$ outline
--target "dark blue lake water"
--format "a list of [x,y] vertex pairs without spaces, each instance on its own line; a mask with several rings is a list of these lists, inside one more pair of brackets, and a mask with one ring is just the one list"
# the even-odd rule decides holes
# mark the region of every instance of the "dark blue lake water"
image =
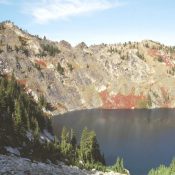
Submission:
[[85,126],[89,129],[95,131],[97,135],[97,139],[100,145],[101,151],[104,153],[106,161],[108,165],[112,165],[115,161],[117,156],[124,158],[125,167],[130,170],[132,175],[146,175],[150,169],[156,167],[161,164],[169,164],[175,155],[175,109],[166,109],[144,110],[106,110],[97,109],[93,110],[78,111],[58,116],[53,119],[53,125],[55,133],[59,135],[63,126],[69,127],[74,129],[79,139],[80,134]]

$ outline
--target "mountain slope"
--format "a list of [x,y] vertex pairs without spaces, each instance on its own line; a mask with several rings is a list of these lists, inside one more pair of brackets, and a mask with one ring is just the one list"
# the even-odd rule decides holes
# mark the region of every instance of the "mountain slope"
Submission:
[[175,107],[175,92],[174,88],[175,82],[175,48],[166,46],[156,42],[147,40],[139,43],[137,42],[109,45],[103,44],[99,45],[95,45],[88,47],[85,43],[81,43],[74,48],[67,41],[54,42],[31,35],[25,32],[10,22],[4,22],[0,24],[0,73],[9,75],[13,72],[19,83],[25,86],[26,91],[32,95],[37,100],[43,94],[47,102],[46,109],[51,110],[53,114],[56,114],[74,110],[94,108],[118,109],[123,108],[145,108],[168,107]]

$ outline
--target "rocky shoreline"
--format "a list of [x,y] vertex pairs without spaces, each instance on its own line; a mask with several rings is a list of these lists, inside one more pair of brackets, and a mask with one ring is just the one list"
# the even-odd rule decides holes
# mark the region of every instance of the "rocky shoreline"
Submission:
[[50,163],[48,163],[48,164],[35,161],[33,161],[33,162],[29,159],[13,156],[0,155],[0,175],[121,175],[123,174],[112,172],[106,172],[106,173],[93,170],[92,171],[82,170],[77,167],[73,166],[68,166],[61,162],[57,163],[59,164],[57,165]]

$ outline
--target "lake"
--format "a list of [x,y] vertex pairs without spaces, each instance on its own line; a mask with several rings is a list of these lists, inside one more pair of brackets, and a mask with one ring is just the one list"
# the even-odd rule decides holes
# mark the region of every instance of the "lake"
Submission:
[[111,166],[115,161],[117,156],[123,157],[124,161],[125,167],[130,170],[132,175],[146,175],[150,169],[159,166],[160,164],[164,164],[168,165],[171,161],[175,154],[175,109],[160,109],[148,110],[144,109],[132,110],[109,110],[96,109],[92,110],[88,110],[72,112],[63,115],[57,116],[53,118],[53,126],[55,134],[60,135],[61,129],[64,126],[74,129],[79,139],[83,128],[85,127],[96,132],[97,136],[98,143],[100,144],[101,152],[104,152],[106,163]]

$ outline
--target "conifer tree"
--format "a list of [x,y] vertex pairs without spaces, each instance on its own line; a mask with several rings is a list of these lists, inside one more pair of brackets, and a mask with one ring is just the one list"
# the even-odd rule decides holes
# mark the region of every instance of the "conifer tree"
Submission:
[[113,170],[117,172],[124,173],[125,173],[125,167],[124,169],[123,159],[122,159],[118,157],[114,166],[113,165]]
[[22,111],[22,124],[27,131],[28,129],[29,131],[30,127],[29,115],[27,111],[23,106]]
[[72,129],[71,128],[70,135],[70,140],[71,144],[75,150],[77,143],[77,142],[74,130]]
[[7,105],[6,102],[6,95],[3,89],[1,87],[0,90],[0,113],[1,113],[5,110]]
[[82,134],[80,142],[79,158],[80,160],[86,163],[88,160],[88,147],[87,149],[88,145],[87,146],[88,142],[87,143],[88,136],[88,131],[86,127],[85,127],[82,132]]
[[31,120],[31,128],[33,131],[34,135],[38,135],[39,131],[39,126],[38,122],[36,118],[32,117]]
[[45,99],[44,95],[41,95],[39,99],[39,103],[41,106],[42,107],[46,107],[47,105],[47,101]]
[[20,128],[21,122],[21,113],[20,104],[18,100],[15,100],[15,104],[14,111],[15,109],[14,113],[13,118],[14,129],[17,130]]
[[60,144],[62,154],[65,156],[67,155],[69,157],[71,154],[72,149],[72,145],[70,143],[70,135],[68,130],[66,129],[68,128],[63,127],[61,135],[61,146]]
[[105,164],[104,158],[103,157],[100,152],[99,144],[97,142],[96,136],[95,132],[91,131],[87,131],[89,130],[86,128],[84,128],[82,134],[80,142],[79,159],[83,161],[85,163],[90,163],[99,162],[103,164]]

